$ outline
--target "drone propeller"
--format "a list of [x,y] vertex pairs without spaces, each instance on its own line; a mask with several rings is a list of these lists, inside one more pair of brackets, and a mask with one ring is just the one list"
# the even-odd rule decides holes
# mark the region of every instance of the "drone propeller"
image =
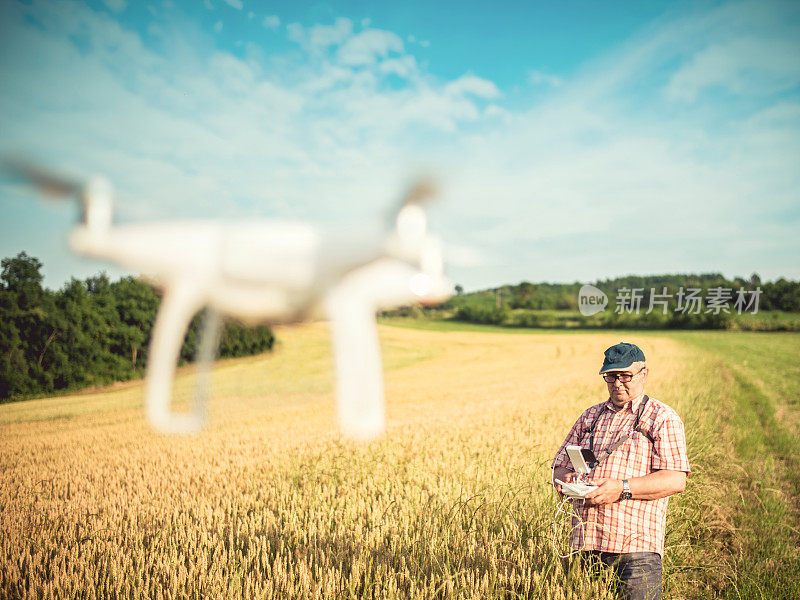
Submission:
[[24,159],[12,157],[6,157],[3,161],[6,170],[32,184],[45,193],[55,196],[81,195],[84,187],[83,182],[67,177],[44,168]]
[[85,181],[77,180],[55,172],[40,166],[31,161],[22,158],[6,157],[2,162],[7,171],[30,183],[45,193],[52,196],[75,196],[81,201],[82,209],[81,221],[85,223],[90,229],[95,230],[106,228],[111,225],[112,211],[112,198],[113,190],[107,179],[98,176],[92,177]]
[[412,185],[404,195],[399,209],[395,218],[394,234],[389,240],[386,248],[387,254],[416,266],[425,272],[440,273],[441,252],[438,246],[438,241],[429,236],[427,230],[427,217],[423,206],[435,195],[436,187],[430,178],[422,178]]
[[433,180],[427,177],[424,177],[417,180],[404,194],[401,206],[405,206],[413,204],[418,205],[426,203],[436,195],[436,186]]

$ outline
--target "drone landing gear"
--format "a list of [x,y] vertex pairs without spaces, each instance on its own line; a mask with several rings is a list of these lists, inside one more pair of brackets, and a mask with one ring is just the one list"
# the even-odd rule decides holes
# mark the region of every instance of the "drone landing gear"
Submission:
[[220,327],[219,313],[211,309],[207,312],[198,354],[198,372],[193,409],[187,413],[173,413],[169,407],[176,366],[183,341],[191,319],[201,306],[197,287],[181,281],[165,289],[164,295],[153,332],[148,359],[148,374],[145,392],[145,400],[147,415],[154,428],[163,433],[193,433],[200,430],[205,421],[207,400],[209,395],[209,374],[216,348]]

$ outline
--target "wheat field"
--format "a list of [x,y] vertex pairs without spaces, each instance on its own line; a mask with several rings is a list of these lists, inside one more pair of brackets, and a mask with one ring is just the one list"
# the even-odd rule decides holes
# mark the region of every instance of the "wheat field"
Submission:
[[[604,348],[621,340],[619,333],[509,335],[488,333],[421,331],[381,326],[389,427],[383,439],[364,445],[342,440],[335,428],[332,361],[326,325],[311,324],[275,331],[280,342],[274,353],[216,365],[207,430],[197,436],[164,436],[153,433],[143,418],[141,385],[1,406],[0,588],[8,598],[611,598],[607,579],[589,578],[559,559],[552,541],[555,526],[561,526],[556,545],[567,552],[565,522],[554,523],[556,499],[548,484],[550,459],[575,417],[590,404],[603,400],[605,387],[597,374]],[[676,339],[633,334],[624,338],[642,345],[652,371],[647,391],[685,414],[692,384],[699,389],[698,362],[687,362]],[[192,376],[186,373],[176,382],[178,405],[191,397]],[[668,554],[680,553],[681,540],[670,534]]]

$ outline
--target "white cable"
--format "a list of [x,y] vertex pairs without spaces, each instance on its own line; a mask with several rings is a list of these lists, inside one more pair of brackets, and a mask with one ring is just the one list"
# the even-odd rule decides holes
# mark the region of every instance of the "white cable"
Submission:
[[[583,499],[580,499],[565,497],[558,506],[554,518],[554,532],[551,542],[554,549],[562,559],[568,558],[584,550],[585,548],[585,529],[583,529],[582,542],[581,547],[570,552],[564,555],[561,554],[556,542],[557,542],[558,532],[558,518],[561,513],[567,514],[563,509],[565,503],[577,500],[583,503]],[[569,534],[571,540],[573,533],[576,528],[584,528],[586,523],[582,521],[581,517],[574,513],[574,503],[573,506],[573,511],[571,511],[570,518],[575,515],[578,519],[579,523],[571,527]]]
[[[582,515],[582,511],[585,498],[570,497],[565,495],[557,507],[554,517],[553,524],[553,535],[551,544],[559,557],[563,559],[568,558],[584,550],[586,546],[586,530],[587,526],[592,525],[601,529],[606,529],[607,527],[595,521],[584,521]],[[581,528],[581,542],[580,547],[564,555],[561,554],[556,542],[558,535],[558,517],[562,514],[567,514],[563,506],[568,502],[572,502],[572,509],[570,517],[574,517],[578,520],[577,524],[571,527],[569,531],[570,543],[575,529]],[[627,544],[639,537],[639,534],[634,534],[628,537]],[[576,510],[576,503],[579,503],[580,508]],[[552,479],[554,482],[554,469],[553,467]]]
[[[577,517],[579,523],[571,527],[569,532],[570,542],[571,542],[574,530],[579,527],[583,527],[582,543],[580,548],[565,555],[561,554],[556,542],[558,535],[558,519],[559,515],[567,513],[563,510],[565,504],[574,500],[578,500],[583,504],[584,499],[576,499],[565,495],[557,507],[553,522],[553,536],[551,542],[553,548],[561,559],[568,558],[582,551],[585,547],[585,524],[580,513],[575,514],[575,507],[572,503],[572,510],[570,516],[570,523],[572,523],[572,516]],[[551,483],[556,490],[555,477],[555,465],[551,466]]]
[[[553,522],[553,537],[550,543],[560,558],[565,559],[581,552],[585,549],[586,543],[586,525],[594,525],[603,529],[602,525],[593,521],[584,521],[582,517],[582,510],[585,499],[572,497],[565,495],[563,499],[557,507]],[[581,528],[581,544],[579,548],[572,551],[565,555],[561,554],[556,542],[558,535],[558,518],[561,513],[566,514],[563,508],[567,502],[571,502],[572,510],[570,516],[570,523],[573,516],[579,520],[577,524],[572,526],[569,531],[570,543],[575,529]],[[551,481],[555,490],[555,466],[551,466]],[[580,503],[580,509],[576,511],[575,502]]]

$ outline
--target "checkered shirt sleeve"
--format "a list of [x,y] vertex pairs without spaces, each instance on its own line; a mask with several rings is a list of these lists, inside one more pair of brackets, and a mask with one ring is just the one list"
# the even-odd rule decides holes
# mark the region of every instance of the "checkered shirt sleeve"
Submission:
[[686,447],[684,424],[675,411],[663,404],[665,410],[658,411],[660,417],[655,419],[652,428],[654,438],[653,453],[651,464],[653,470],[670,470],[690,472],[689,464]]

